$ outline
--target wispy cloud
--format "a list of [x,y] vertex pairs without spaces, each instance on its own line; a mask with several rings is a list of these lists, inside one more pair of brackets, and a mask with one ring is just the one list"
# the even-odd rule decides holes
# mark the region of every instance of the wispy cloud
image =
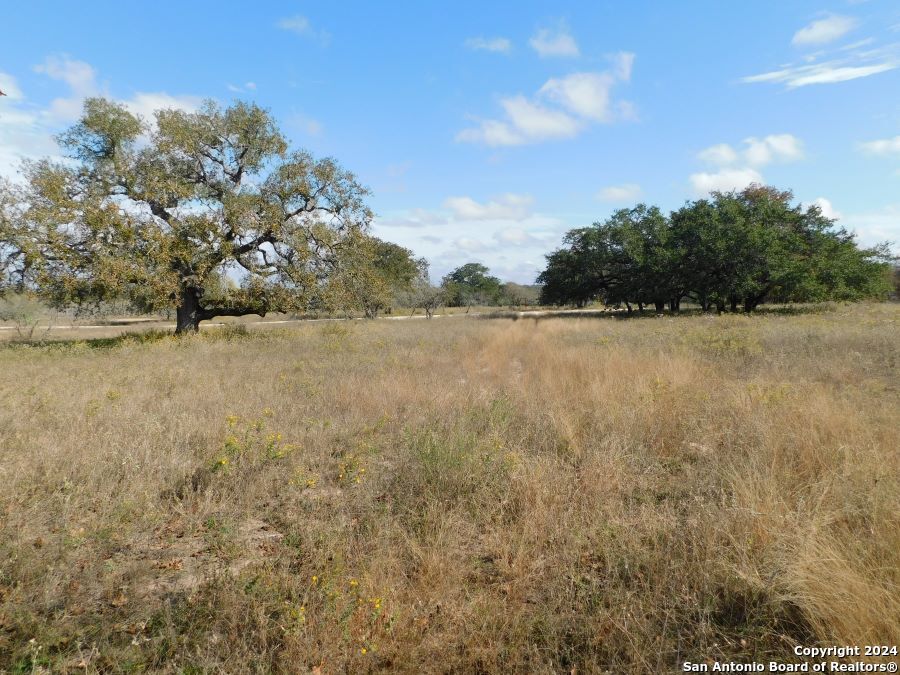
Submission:
[[567,24],[561,20],[556,26],[540,28],[528,43],[542,58],[553,57],[577,57],[580,53],[577,43],[570,33]]
[[856,233],[863,244],[871,246],[886,241],[893,243],[893,252],[900,255],[900,203],[895,203],[872,211],[845,214],[842,218],[842,222]]
[[724,143],[720,143],[709,147],[703,150],[698,154],[698,158],[705,162],[722,165],[726,165],[731,164],[737,161],[739,157],[738,153],[731,145]]
[[257,87],[256,83],[250,81],[245,83],[241,86],[229,83],[226,85],[228,90],[235,93],[245,93],[251,91],[255,91]]
[[855,17],[831,14],[823,18],[816,20],[797,31],[793,37],[792,42],[793,46],[816,46],[832,42],[840,38],[858,26],[859,22]]
[[23,97],[21,90],[18,85],[16,78],[6,73],[0,72],[0,91],[3,91],[8,100],[11,101],[21,100]]
[[34,71],[45,75],[55,80],[62,81],[68,86],[71,95],[54,99],[50,104],[49,114],[60,121],[70,121],[76,119],[81,112],[82,103],[85,98],[96,95],[100,92],[100,87],[96,80],[96,71],[90,64],[72,58],[66,54],[50,55],[45,59],[44,63],[34,66]]
[[518,221],[523,220],[531,214],[531,207],[534,201],[532,195],[524,194],[507,193],[486,202],[478,202],[467,196],[450,197],[444,201],[444,207],[450,210],[457,219],[474,221],[493,220],[511,220]]
[[314,40],[326,46],[330,41],[331,37],[330,33],[319,29],[315,29],[307,17],[302,15],[294,15],[294,16],[282,18],[276,22],[276,26],[283,30],[291,32],[302,37]]
[[803,58],[803,63],[788,63],[774,70],[741,78],[742,83],[774,83],[783,84],[789,89],[818,84],[833,84],[868,77],[892,70],[900,67],[900,42],[867,49],[874,42],[874,38],[869,37],[830,51],[820,50]]
[[862,143],[859,146],[865,153],[875,155],[891,155],[895,154],[900,155],[900,135],[890,138],[870,141]]
[[790,67],[753,76],[746,77],[741,80],[746,83],[755,83],[766,82],[785,83],[789,89],[816,84],[828,84],[842,82],[866,77],[895,69],[900,65],[897,61],[888,61],[862,66],[850,66],[842,65],[837,60],[815,65]]
[[481,37],[474,37],[466,40],[464,44],[467,49],[478,51],[485,51],[508,54],[512,48],[512,44],[509,39],[502,37],[487,38]]
[[639,185],[632,183],[605,187],[599,190],[596,197],[601,201],[617,203],[631,202],[639,198],[641,194],[641,189]]
[[634,57],[629,51],[615,55],[611,70],[600,72],[582,72],[548,80],[532,99],[523,95],[501,98],[500,103],[506,118],[482,120],[477,126],[463,130],[457,134],[456,141],[480,143],[490,146],[510,146],[552,140],[573,138],[593,123],[609,123],[618,119],[633,119],[634,113],[631,105],[623,101],[614,104],[610,92],[617,83],[626,82],[630,79]]
[[[78,119],[82,112],[85,98],[100,95],[111,97],[106,86],[99,83],[96,69],[89,64],[64,54],[48,56],[44,62],[34,67],[34,71],[62,84],[66,94],[54,99],[45,107],[33,104],[18,85],[17,80],[10,75],[0,73],[0,88],[10,96],[0,99],[0,175],[14,177],[22,160],[60,155],[53,136]],[[132,112],[152,123],[154,111],[162,108],[196,110],[201,102],[201,97],[186,95],[173,95],[166,92],[139,92],[127,98],[117,98],[118,102],[124,105]]]
[[317,120],[302,113],[296,112],[288,116],[287,121],[287,125],[292,128],[298,130],[302,133],[309,136],[320,136],[324,130],[323,124]]

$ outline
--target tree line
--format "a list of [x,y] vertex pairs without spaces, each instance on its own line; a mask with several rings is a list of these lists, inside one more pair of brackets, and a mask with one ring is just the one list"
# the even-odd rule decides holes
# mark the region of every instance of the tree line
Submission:
[[824,215],[818,206],[794,205],[792,192],[754,184],[742,191],[714,192],[709,198],[696,200],[667,215],[657,207],[643,204],[616,211],[608,220],[567,232],[562,247],[548,255],[546,268],[539,277],[542,304],[583,306],[598,300],[606,304],[633,308],[678,311],[683,300],[691,301],[704,309],[752,311],[763,302],[804,302],[885,298],[891,291],[891,259],[886,245],[861,249],[850,234]]
[[617,212],[607,221],[567,232],[563,247],[549,255],[537,287],[502,282],[480,263],[466,263],[447,274],[438,287],[430,282],[427,262],[400,245],[371,236],[367,188],[332,158],[317,159],[305,151],[292,151],[268,111],[243,101],[224,109],[209,101],[196,111],[158,110],[152,124],[106,98],[87,99],[80,122],[57,138],[68,158],[24,163],[22,183],[0,180],[0,293],[24,294],[56,309],[126,302],[139,312],[175,312],[177,333],[197,331],[201,320],[250,314],[360,311],[370,319],[397,306],[423,309],[429,318],[439,306],[570,304],[582,306],[597,299],[607,304],[678,310],[684,298],[708,308],[752,310],[762,302],[845,300],[883,297],[889,289],[887,247],[862,249],[816,207],[793,206],[791,193],[760,185],[695,201],[670,214],[644,204]]

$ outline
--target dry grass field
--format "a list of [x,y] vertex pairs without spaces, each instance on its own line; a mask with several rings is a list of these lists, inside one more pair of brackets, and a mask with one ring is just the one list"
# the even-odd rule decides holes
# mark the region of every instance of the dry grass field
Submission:
[[212,330],[185,339],[148,335],[115,340],[0,347],[0,669],[7,672],[652,673],[675,671],[683,661],[786,659],[795,645],[900,643],[900,305],[831,307],[805,313],[756,316],[339,322],[262,331]]

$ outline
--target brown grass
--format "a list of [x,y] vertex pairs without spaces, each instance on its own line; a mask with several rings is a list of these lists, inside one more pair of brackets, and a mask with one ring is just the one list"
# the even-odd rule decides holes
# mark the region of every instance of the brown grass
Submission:
[[795,316],[346,322],[240,334],[212,331],[195,338],[126,339],[99,346],[84,343],[0,348],[0,668],[15,672],[438,672],[669,672],[686,661],[790,659],[793,645],[900,643],[900,433],[897,426],[900,307],[880,304]]

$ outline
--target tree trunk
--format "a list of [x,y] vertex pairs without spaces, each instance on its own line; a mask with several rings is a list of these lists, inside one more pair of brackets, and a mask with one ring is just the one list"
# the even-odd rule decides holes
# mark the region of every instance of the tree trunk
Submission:
[[737,297],[733,296],[730,299],[730,311],[733,313],[737,311],[738,307],[739,300]]
[[665,302],[663,301],[656,301],[654,302],[655,306],[655,309],[657,314],[663,314],[665,310]]
[[182,290],[179,304],[176,311],[176,335],[183,334],[190,332],[198,333],[200,321],[206,318],[204,311],[200,306],[199,301],[199,294],[196,288],[187,288]]
[[749,296],[744,299],[744,311],[747,313],[754,311],[765,299],[768,294],[768,290],[756,296]]

